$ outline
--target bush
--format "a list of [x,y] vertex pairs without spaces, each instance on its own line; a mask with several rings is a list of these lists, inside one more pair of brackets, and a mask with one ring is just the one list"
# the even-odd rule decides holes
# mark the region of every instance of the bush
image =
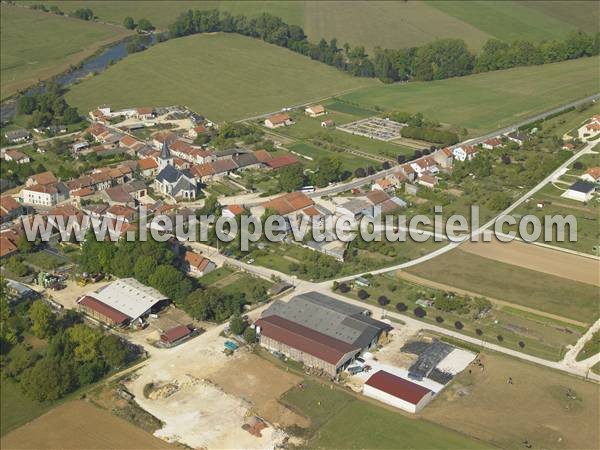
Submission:
[[345,283],[341,282],[343,283],[340,283],[338,288],[340,292],[345,293],[349,292],[350,291],[350,287]]
[[368,298],[369,296],[368,292],[363,289],[361,289],[358,293],[358,297],[362,300],[364,300]]
[[483,335],[483,331],[480,329],[476,329],[475,331],[478,336],[479,336]]
[[437,316],[435,319],[437,323],[442,323],[444,322],[444,318],[441,316]]
[[408,311],[407,310],[408,308],[406,304],[402,302],[398,302],[396,305],[396,307],[397,311],[402,312]]
[[454,324],[456,329],[460,330],[464,328],[464,326],[461,321],[456,321]]
[[503,337],[502,335],[498,335],[497,338],[498,341],[501,342],[502,342],[504,338]]
[[416,317],[421,318],[425,317],[426,315],[426,311],[422,308],[420,307],[416,307],[413,312]]
[[378,300],[379,305],[384,306],[388,305],[390,302],[390,301],[387,297],[382,295],[382,296],[379,297]]
[[243,336],[245,341],[249,344],[254,344],[257,340],[256,330],[251,327],[247,327],[244,332]]
[[518,344],[520,348],[524,348],[525,347],[525,343],[523,341],[519,341]]

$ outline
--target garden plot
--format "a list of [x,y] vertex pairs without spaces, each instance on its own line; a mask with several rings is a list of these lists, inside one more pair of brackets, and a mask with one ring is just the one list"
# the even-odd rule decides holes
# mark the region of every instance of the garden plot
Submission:
[[406,125],[388,119],[384,119],[376,117],[371,117],[335,127],[339,130],[355,135],[363,136],[371,139],[375,139],[387,142],[401,137],[401,129]]

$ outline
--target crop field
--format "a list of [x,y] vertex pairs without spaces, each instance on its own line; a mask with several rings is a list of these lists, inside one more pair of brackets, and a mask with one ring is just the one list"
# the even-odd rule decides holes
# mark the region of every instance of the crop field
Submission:
[[[337,38],[339,44],[362,45],[369,51],[378,46],[385,48],[401,48],[422,45],[438,38],[462,38],[472,50],[477,50],[490,38],[494,37],[507,40],[526,39],[536,41],[547,39],[563,38],[568,32],[579,29],[591,32],[597,31],[598,7],[590,2],[547,1],[533,2],[487,2],[439,1],[426,2],[344,1],[181,1],[162,2],[143,0],[134,2],[108,1],[62,1],[47,1],[46,5],[56,5],[66,12],[82,7],[90,7],[101,20],[121,25],[126,16],[149,19],[157,28],[166,29],[184,10],[218,8],[236,15],[243,14],[252,17],[265,12],[279,16],[288,23],[302,26],[311,40]],[[377,32],[373,32],[372,23],[377,23]]]
[[93,53],[102,46],[126,36],[129,32],[122,28],[103,24],[86,22],[78,19],[63,17],[19,7],[6,5],[3,3],[1,7],[1,37],[2,43],[0,55],[1,91],[1,98],[5,99],[19,90],[34,84],[39,81],[61,73]]
[[[523,441],[529,441],[533,448],[576,449],[600,448],[598,391],[598,385],[562,373],[497,354],[484,352],[480,356],[486,370],[473,369],[470,374],[466,370],[456,377],[450,386],[445,389],[440,396],[423,410],[423,418],[480,439],[500,448],[511,449],[524,448]],[[513,380],[513,384],[506,383],[510,376]]]
[[322,98],[359,87],[379,84],[376,80],[355,78],[337,70],[282,48],[254,39],[232,34],[197,35],[168,41],[155,46],[144,52],[132,55],[100,74],[73,87],[66,97],[69,102],[86,111],[104,102],[116,108],[146,104],[155,106],[179,104],[187,106],[217,121],[234,120],[278,110],[285,106]]
[[19,449],[80,449],[84,448],[140,449],[164,449],[173,448],[167,443],[156,438],[150,434],[122,419],[115,417],[108,412],[83,401],[72,401],[63,404],[3,437],[1,443],[2,448]]
[[470,290],[482,295],[533,308],[567,318],[587,323],[593,322],[598,316],[600,302],[597,286],[571,280],[492,260],[457,249],[405,270],[406,272],[455,287]]
[[342,448],[415,449],[455,449],[486,448],[485,444],[431,423],[420,419],[409,418],[393,408],[383,407],[379,404],[361,400],[338,389],[330,389],[329,385],[309,380],[304,382],[302,387],[295,387],[283,395],[281,401],[310,419],[311,425],[308,431],[309,448],[334,449]]
[[600,61],[599,57],[594,57],[538,66],[517,68],[437,81],[373,86],[343,95],[341,99],[362,107],[371,108],[377,106],[384,110],[397,110],[415,113],[421,112],[426,118],[467,128],[471,135],[495,130],[576,99],[581,99],[598,91],[598,65]]

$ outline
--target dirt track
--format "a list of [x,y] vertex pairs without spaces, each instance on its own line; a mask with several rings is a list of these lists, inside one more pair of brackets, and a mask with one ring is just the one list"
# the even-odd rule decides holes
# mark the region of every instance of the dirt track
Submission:
[[168,449],[174,447],[124,420],[116,417],[109,412],[83,401],[72,401],[59,406],[38,418],[3,437],[1,441],[1,449],[92,449],[107,448],[116,449]]
[[509,243],[502,243],[494,239],[492,242],[468,242],[461,246],[461,250],[490,259],[509,264],[584,283],[600,286],[600,261],[595,259],[571,254],[517,241],[513,241]]

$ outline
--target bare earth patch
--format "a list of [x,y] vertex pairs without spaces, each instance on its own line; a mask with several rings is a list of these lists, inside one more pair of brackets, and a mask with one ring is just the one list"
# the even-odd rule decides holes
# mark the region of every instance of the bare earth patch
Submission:
[[568,279],[594,285],[600,285],[600,262],[594,259],[571,254],[517,241],[513,241],[509,243],[502,243],[494,239],[493,241],[488,243],[478,242],[467,242],[460,249],[470,253],[487,258]]

